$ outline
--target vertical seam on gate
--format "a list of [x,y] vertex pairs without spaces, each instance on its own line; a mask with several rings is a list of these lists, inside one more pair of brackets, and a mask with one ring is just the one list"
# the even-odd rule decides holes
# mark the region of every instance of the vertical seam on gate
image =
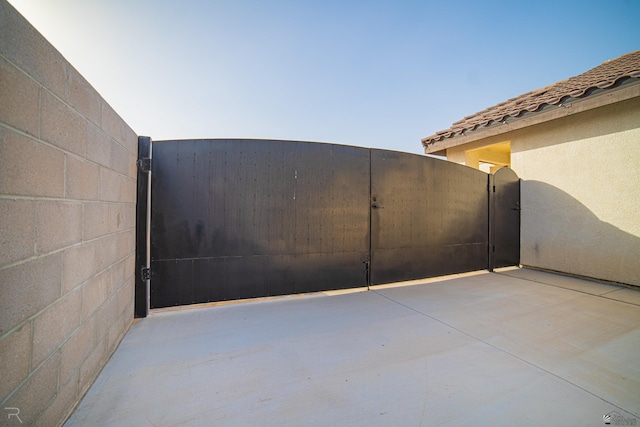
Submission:
[[369,199],[368,203],[369,217],[369,243],[366,268],[366,275],[367,287],[369,290],[371,286],[372,264],[372,200],[372,149],[368,149],[369,163]]

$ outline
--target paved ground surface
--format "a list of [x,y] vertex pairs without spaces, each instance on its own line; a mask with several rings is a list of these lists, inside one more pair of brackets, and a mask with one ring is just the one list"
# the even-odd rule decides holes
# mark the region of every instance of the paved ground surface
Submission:
[[495,273],[484,272],[399,287],[379,287],[371,291],[336,295],[309,295],[248,303],[155,313],[133,325],[114,355],[66,425],[169,426],[181,425],[278,426],[605,426],[604,414],[611,414],[611,425],[640,425],[640,292],[531,270],[517,269]]

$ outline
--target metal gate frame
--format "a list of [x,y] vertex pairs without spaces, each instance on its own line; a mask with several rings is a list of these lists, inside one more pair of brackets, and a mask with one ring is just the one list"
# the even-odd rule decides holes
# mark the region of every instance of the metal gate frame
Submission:
[[[490,239],[489,254],[489,272],[497,268],[518,265],[520,260],[520,241],[521,181],[513,170],[507,167],[503,167],[488,176],[489,180],[489,235]],[[517,239],[512,238],[517,233]]]
[[[513,176],[517,181],[519,203],[519,180],[513,171],[501,172],[498,177],[460,165],[442,160],[427,158],[419,155],[392,151],[350,147],[359,150],[368,150],[369,154],[369,255],[363,262],[363,286],[478,270],[485,268],[490,271],[505,264],[504,258],[496,257],[496,232],[505,213],[497,213],[501,198],[501,182],[505,182],[509,188],[514,189]],[[381,200],[375,189],[379,166],[371,167],[375,162],[386,157],[434,165],[434,171],[424,171],[421,179],[414,180],[414,189],[432,190],[430,197],[434,197],[433,182],[427,182],[431,172],[437,177],[438,167],[457,171],[454,181],[462,180],[455,188],[457,192],[465,192],[464,176],[471,174],[474,188],[469,193],[475,201],[477,213],[473,214],[475,231],[467,234],[476,235],[466,239],[450,238],[445,242],[440,235],[437,245],[423,238],[413,246],[394,245],[393,238],[382,246],[377,246],[375,223],[389,200]],[[153,144],[150,137],[139,137],[138,182],[138,198],[136,224],[136,260],[135,317],[145,317],[150,310],[151,246],[151,156]],[[404,273],[385,273],[379,268],[384,257],[377,249],[383,249],[390,261],[402,259],[406,267],[395,269]],[[447,262],[439,266],[426,268],[425,255],[433,254],[433,248],[449,248],[443,256]],[[450,202],[446,197],[439,202],[451,204],[446,209],[450,209],[449,213],[441,212],[443,218],[456,215],[456,209],[465,197]],[[517,241],[518,251],[516,264],[519,263],[519,204],[517,208],[518,232]],[[422,224],[419,214],[413,213],[414,218],[408,221]],[[486,174],[485,184],[479,185],[483,178],[477,174]],[[217,141],[233,142],[238,140],[201,140],[210,142]],[[392,189],[386,196],[392,198],[396,191]],[[517,210],[509,207],[511,216]],[[273,141],[281,143],[290,143],[294,141]],[[450,188],[451,183],[442,186]],[[499,188],[496,194],[496,182]],[[336,146],[346,148],[350,146]]]
[[487,250],[489,239],[487,226],[488,218],[487,176],[484,172],[451,162],[410,153],[371,149],[372,236],[371,253],[371,268],[373,285],[460,273],[487,268]]
[[149,311],[150,303],[149,299],[150,291],[150,235],[151,213],[151,166],[152,142],[150,137],[140,136],[138,139],[138,156],[136,219],[135,280],[134,313],[135,317],[146,317]]

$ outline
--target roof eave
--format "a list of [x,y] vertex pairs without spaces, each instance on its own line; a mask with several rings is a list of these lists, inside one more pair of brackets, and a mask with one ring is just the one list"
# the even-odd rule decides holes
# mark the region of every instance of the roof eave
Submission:
[[512,118],[503,123],[496,123],[489,126],[467,131],[462,134],[443,139],[424,145],[426,138],[422,140],[426,154],[442,154],[446,149],[514,131],[520,129],[568,116],[640,96],[640,80],[635,79],[633,81],[615,88],[609,89],[581,98],[572,99],[556,105],[551,105],[539,111],[527,114],[522,117]]

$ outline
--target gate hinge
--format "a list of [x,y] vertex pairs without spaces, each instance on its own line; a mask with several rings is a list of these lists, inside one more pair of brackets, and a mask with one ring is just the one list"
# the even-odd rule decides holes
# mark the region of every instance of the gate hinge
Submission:
[[137,161],[138,166],[142,172],[149,172],[151,171],[152,163],[152,159],[150,158],[142,158]]
[[142,280],[150,280],[151,276],[151,269],[146,267],[143,267],[141,270],[141,276]]

